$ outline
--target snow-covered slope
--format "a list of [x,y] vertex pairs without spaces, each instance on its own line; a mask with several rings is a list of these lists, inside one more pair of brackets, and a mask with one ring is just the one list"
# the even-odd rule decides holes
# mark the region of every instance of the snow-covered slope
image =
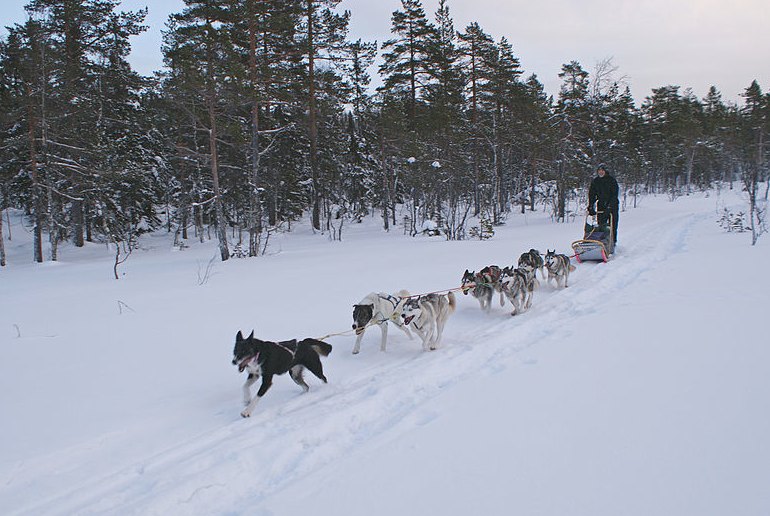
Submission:
[[270,257],[214,263],[215,244],[195,244],[183,251],[173,251],[165,234],[148,237],[122,268],[122,279],[111,279],[112,253],[105,247],[63,248],[60,263],[32,264],[29,237],[14,217],[13,240],[6,243],[10,263],[0,274],[0,514],[100,514],[389,515],[398,514],[689,515],[765,515],[770,513],[770,350],[766,323],[769,280],[764,272],[770,253],[766,237],[753,248],[747,235],[724,233],[715,223],[718,207],[741,202],[734,193],[677,199],[644,198],[640,207],[621,213],[619,251],[609,264],[579,264],[565,291],[542,285],[529,312],[512,318],[498,303],[487,316],[470,296],[461,296],[439,350],[427,352],[400,332],[391,330],[387,353],[379,352],[379,330],[367,331],[360,355],[352,355],[352,335],[329,337],[335,351],[323,362],[329,385],[307,375],[311,390],[306,395],[287,377],[278,377],[251,419],[240,419],[242,380],[230,362],[234,334],[240,329],[270,340],[325,335],[350,329],[352,305],[372,291],[419,293],[456,287],[465,268],[512,264],[529,247],[569,252],[569,243],[581,235],[582,219],[556,225],[542,214],[514,215],[492,240],[455,242],[376,231],[376,218],[347,228],[340,243],[302,227],[272,243]]

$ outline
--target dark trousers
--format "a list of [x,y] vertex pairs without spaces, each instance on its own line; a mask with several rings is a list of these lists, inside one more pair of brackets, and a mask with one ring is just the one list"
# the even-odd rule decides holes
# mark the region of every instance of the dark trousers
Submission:
[[611,215],[612,219],[613,235],[613,243],[617,243],[618,214],[618,208],[610,208],[602,211],[597,214],[597,221],[600,225],[604,225],[608,224]]

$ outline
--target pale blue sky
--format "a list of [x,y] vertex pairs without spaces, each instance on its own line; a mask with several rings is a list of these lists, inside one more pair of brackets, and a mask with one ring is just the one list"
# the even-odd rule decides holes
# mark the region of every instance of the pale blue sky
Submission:
[[[557,93],[560,82],[557,76],[562,64],[577,59],[588,72],[593,72],[597,63],[611,57],[631,87],[635,99],[640,102],[656,87],[672,84],[691,89],[701,98],[712,83],[721,91],[725,100],[740,101],[739,95],[756,78],[765,92],[770,90],[770,10],[766,0],[474,0],[449,0],[449,6],[458,31],[474,20],[496,39],[507,36],[527,75],[535,72],[550,94]],[[125,0],[122,5],[127,11],[149,5],[148,25],[151,31],[136,38],[131,62],[139,72],[148,73],[162,66],[160,51],[161,31],[169,13],[182,9],[183,0]],[[381,42],[389,37],[390,14],[400,7],[400,0],[343,0],[340,7],[352,11],[351,36]],[[27,0],[3,0],[2,26],[22,21]],[[422,0],[426,13],[432,18],[439,0]]]

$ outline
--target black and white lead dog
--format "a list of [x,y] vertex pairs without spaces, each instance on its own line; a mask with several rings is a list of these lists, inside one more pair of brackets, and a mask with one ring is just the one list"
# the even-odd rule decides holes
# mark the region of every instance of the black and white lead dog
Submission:
[[[303,371],[305,367],[326,384],[328,379],[324,376],[320,356],[328,356],[332,350],[332,345],[309,337],[298,342],[296,339],[279,342],[263,341],[254,337],[254,331],[245,339],[239,330],[236,337],[232,363],[238,366],[239,373],[248,369],[248,377],[243,386],[243,400],[246,407],[241,413],[241,417],[250,417],[259,400],[263,397],[272,385],[273,376],[289,373],[294,382],[301,386],[306,393],[309,389],[303,378]],[[252,399],[250,388],[262,376],[262,382],[256,396]]]
[[381,331],[381,351],[385,352],[386,348],[389,321],[405,332],[408,337],[412,340],[412,335],[409,330],[402,322],[400,316],[403,300],[409,297],[409,291],[402,290],[395,295],[383,293],[370,293],[357,304],[353,305],[353,328],[357,337],[352,353],[359,354],[361,341],[368,326],[375,324],[379,326]]

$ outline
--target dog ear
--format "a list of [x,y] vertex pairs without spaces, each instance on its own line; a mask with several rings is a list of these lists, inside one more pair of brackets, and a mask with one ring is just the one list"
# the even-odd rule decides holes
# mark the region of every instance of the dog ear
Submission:
[[242,341],[243,339],[243,337],[241,331],[239,330],[236,336],[236,341]]
[[251,333],[248,338],[249,339],[253,339],[254,337],[254,331],[253,329]]

